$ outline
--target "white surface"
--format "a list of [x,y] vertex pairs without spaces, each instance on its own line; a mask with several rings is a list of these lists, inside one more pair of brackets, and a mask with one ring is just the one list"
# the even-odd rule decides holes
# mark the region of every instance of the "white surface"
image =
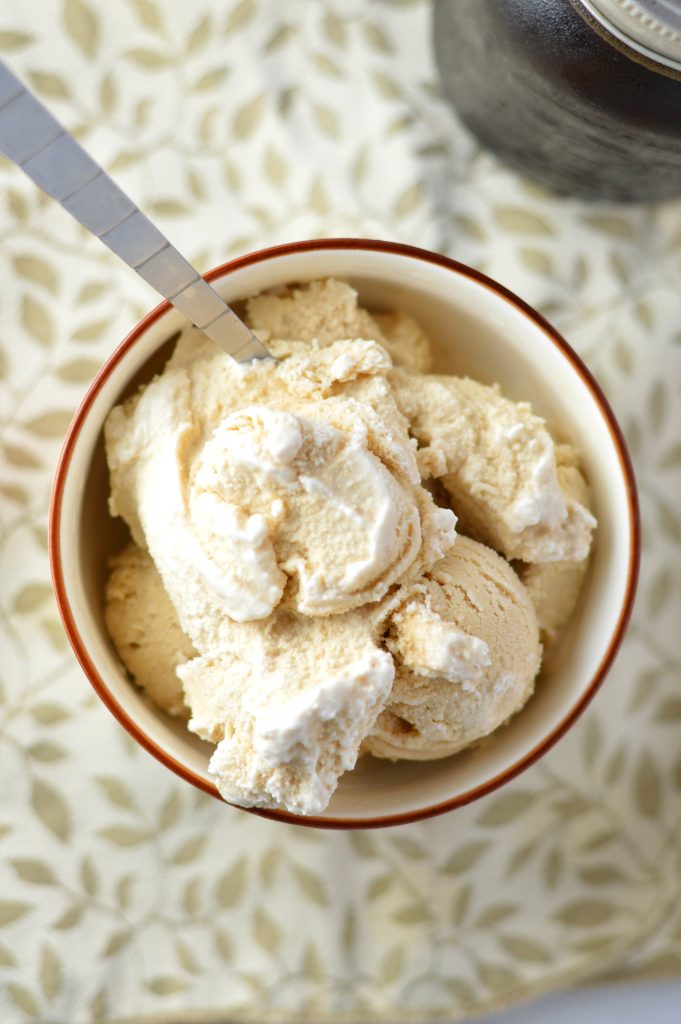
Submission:
[[632,983],[627,985],[606,986],[553,995],[500,1014],[476,1019],[476,1024],[576,1024],[636,1024],[679,1024],[681,1020],[681,980],[651,984]]

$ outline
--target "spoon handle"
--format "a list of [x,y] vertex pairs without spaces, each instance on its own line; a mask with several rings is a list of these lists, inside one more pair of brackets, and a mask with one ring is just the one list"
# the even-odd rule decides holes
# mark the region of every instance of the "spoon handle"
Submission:
[[55,199],[89,231],[99,239],[224,350],[239,362],[270,356],[269,352],[217,293],[51,114],[47,109],[0,60],[0,150],[23,170],[38,186]]

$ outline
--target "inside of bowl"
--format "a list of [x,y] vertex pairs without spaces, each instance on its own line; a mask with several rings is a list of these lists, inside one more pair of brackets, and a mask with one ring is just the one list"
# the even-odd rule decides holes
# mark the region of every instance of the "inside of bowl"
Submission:
[[[355,770],[344,775],[325,817],[359,822],[415,812],[469,795],[502,779],[547,741],[585,696],[602,665],[618,623],[631,556],[626,484],[609,428],[588,385],[565,356],[526,314],[474,280],[448,270],[384,253],[361,253],[349,264],[347,252],[333,250],[312,254],[294,254],[265,266],[246,267],[217,281],[218,290],[231,302],[277,284],[334,274],[351,280],[367,307],[381,310],[404,309],[416,315],[435,343],[436,371],[467,374],[485,383],[498,382],[508,397],[529,400],[561,436],[571,439],[581,451],[599,524],[590,571],[577,614],[546,662],[532,700],[520,714],[477,748],[446,759],[424,763],[383,761],[364,755]],[[100,430],[95,429],[88,448],[80,446],[85,484],[82,492],[78,556],[85,591],[81,596],[79,628],[112,698],[148,741],[205,785],[211,783],[206,770],[211,748],[188,732],[183,724],[153,707],[125,676],[103,625],[103,595],[108,559],[127,539],[126,527],[108,514],[108,478]],[[159,371],[168,356],[179,317],[173,310],[152,325],[136,348],[137,368],[124,386],[112,379],[100,396],[99,427],[109,408]]]

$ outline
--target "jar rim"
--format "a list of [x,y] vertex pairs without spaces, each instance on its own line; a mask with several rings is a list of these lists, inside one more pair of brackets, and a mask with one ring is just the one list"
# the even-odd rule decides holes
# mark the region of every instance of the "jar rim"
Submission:
[[681,71],[681,6],[668,0],[579,0],[579,6],[584,7],[592,19],[614,38],[650,61],[676,71]]

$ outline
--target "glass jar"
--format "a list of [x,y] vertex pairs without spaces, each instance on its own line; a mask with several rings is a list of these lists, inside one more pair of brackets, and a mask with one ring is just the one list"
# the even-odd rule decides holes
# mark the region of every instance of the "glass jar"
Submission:
[[477,137],[510,165],[554,191],[588,198],[621,201],[655,201],[681,195],[681,0],[434,0],[434,46],[444,94]]

